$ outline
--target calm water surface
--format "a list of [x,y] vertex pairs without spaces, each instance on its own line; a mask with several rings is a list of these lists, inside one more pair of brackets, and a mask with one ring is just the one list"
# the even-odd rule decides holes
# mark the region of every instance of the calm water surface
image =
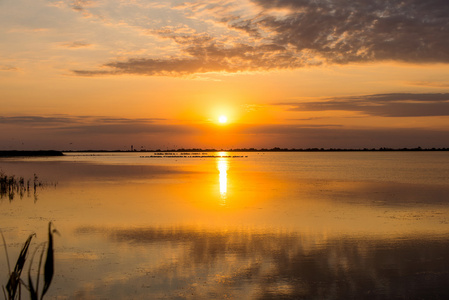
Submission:
[[[188,158],[155,158],[141,157],[142,153],[67,153],[64,157],[41,158],[0,158],[0,170],[7,174],[32,180],[35,173],[44,185],[21,195],[17,192],[12,198],[5,194],[0,200],[0,227],[6,239],[11,261],[15,260],[25,239],[32,231],[37,233],[31,248],[45,241],[48,222],[52,220],[61,235],[55,237],[56,274],[48,295],[50,299],[354,299],[448,299],[449,292],[449,152],[320,152],[316,153],[214,153],[218,156],[235,155],[244,157]],[[0,255],[0,284],[5,286],[7,279],[5,255]]]

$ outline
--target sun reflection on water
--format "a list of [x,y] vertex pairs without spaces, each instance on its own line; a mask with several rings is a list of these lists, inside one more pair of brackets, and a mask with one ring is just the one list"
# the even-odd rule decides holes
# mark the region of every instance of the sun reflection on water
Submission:
[[[227,178],[228,162],[228,158],[224,157],[219,157],[217,163],[217,167],[219,171],[219,183],[220,189],[221,205],[225,205],[226,204],[227,194]],[[221,151],[218,155],[222,155]]]

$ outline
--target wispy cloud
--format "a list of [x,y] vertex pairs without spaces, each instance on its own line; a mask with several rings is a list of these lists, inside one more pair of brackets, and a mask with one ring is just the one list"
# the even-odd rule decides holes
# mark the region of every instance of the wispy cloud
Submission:
[[193,127],[189,127],[175,124],[153,124],[149,123],[145,124],[133,123],[127,123],[123,124],[91,124],[75,126],[67,126],[58,128],[59,131],[63,131],[71,135],[75,134],[83,136],[96,135],[113,135],[117,137],[124,135],[149,134],[190,134],[196,131]]
[[96,116],[81,116],[63,115],[37,116],[29,115],[27,116],[0,116],[0,124],[9,125],[15,125],[45,127],[50,127],[54,129],[65,129],[96,128],[100,126],[119,126],[140,125],[151,124],[157,122],[163,121],[166,119],[154,118],[116,118]]
[[56,124],[69,124],[78,123],[84,118],[80,117],[58,116],[12,116],[8,117],[0,116],[0,124],[11,125],[22,125],[27,126],[31,125],[36,126],[53,126]]
[[91,45],[93,44],[82,41],[72,41],[74,42],[69,42],[61,44],[63,47],[75,49],[80,48],[85,48],[93,46]]
[[0,71],[16,71],[19,69],[15,67],[10,65],[0,65]]
[[279,103],[276,105],[281,105],[288,106],[288,110],[295,111],[354,111],[373,116],[394,117],[410,117],[433,116],[449,116],[449,93],[435,93],[423,94],[401,93],[392,93],[390,94],[378,94],[357,96],[325,98],[320,101],[296,102],[291,102]]
[[414,86],[419,86],[437,88],[448,88],[449,86],[449,82],[439,82],[421,81],[415,81],[413,82],[408,82],[407,84]]
[[228,72],[263,71],[267,69],[285,69],[303,66],[303,60],[299,57],[294,57],[290,54],[283,51],[277,51],[265,52],[265,49],[271,48],[269,45],[256,47],[245,45],[239,45],[228,49],[213,43],[206,45],[192,45],[185,51],[192,56],[188,58],[156,59],[148,59],[144,58],[136,59],[130,59],[126,61],[118,61],[105,64],[110,70],[96,70],[92,71],[84,70],[75,70],[74,73],[78,75],[90,76],[94,75],[115,74],[163,75],[166,76],[180,76],[198,73],[217,72]]
[[201,130],[194,126],[187,126],[179,124],[165,124],[166,119],[156,118],[123,118],[92,116],[81,116],[57,115],[55,116],[28,116],[0,117],[0,125],[9,125],[10,131],[23,130],[19,128],[30,128],[40,134],[46,133],[55,137],[63,134],[64,139],[71,138],[76,140],[78,137],[83,139],[88,138],[109,137],[121,139],[121,137],[138,136],[146,137],[149,135],[183,135],[198,134]]
[[241,105],[242,109],[243,109],[247,112],[254,112],[259,110],[265,106],[258,104],[243,104]]
[[[306,66],[324,64],[338,64],[392,60],[412,63],[449,62],[449,3],[445,0],[395,0],[391,1],[365,0],[275,0],[254,0],[248,1],[217,0],[188,2],[174,7],[186,17],[204,23],[204,27],[215,29],[208,31],[192,30],[191,26],[185,26],[183,31],[168,27],[152,30],[152,33],[170,39],[179,46],[180,54],[169,58],[130,57],[119,61],[111,61],[104,64],[102,69],[86,70],[74,70],[75,74],[84,76],[128,74],[179,76],[189,74],[213,72],[226,72],[263,71],[278,69],[300,68]],[[86,1],[82,1],[75,6],[82,8]]]
[[390,147],[396,148],[401,147],[416,147],[425,145],[427,147],[447,147],[447,141],[449,138],[449,131],[445,130],[433,130],[422,128],[376,128],[372,127],[358,128],[352,128],[341,126],[315,126],[293,125],[273,125],[248,126],[239,130],[239,134],[244,136],[249,140],[255,136],[259,137],[263,136],[266,142],[266,147],[271,147],[277,143],[275,142],[281,139],[283,147],[294,147],[305,148],[309,147],[328,148],[337,147],[341,148]]
[[95,1],[87,0],[73,0],[71,3],[71,8],[76,11],[84,11],[86,7],[88,7],[92,5]]

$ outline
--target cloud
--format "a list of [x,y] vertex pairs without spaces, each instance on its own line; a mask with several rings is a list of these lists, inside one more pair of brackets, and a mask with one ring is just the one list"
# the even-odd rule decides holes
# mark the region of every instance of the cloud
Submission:
[[17,71],[18,69],[19,68],[9,65],[0,65],[0,71]]
[[315,120],[326,119],[323,117],[311,117],[307,118],[301,118],[293,119],[289,119],[287,120],[298,121],[310,121]]
[[82,117],[57,116],[18,116],[6,117],[0,116],[0,124],[11,125],[18,125],[31,126],[29,125],[38,126],[53,126],[56,124],[78,123]]
[[128,118],[116,118],[96,116],[82,116],[60,115],[53,115],[51,116],[8,116],[10,117],[0,116],[0,124],[9,125],[35,126],[40,127],[51,127],[55,129],[84,128],[94,127],[103,125],[106,126],[114,125],[118,126],[137,125],[151,124],[152,123],[165,120],[166,119],[154,118],[136,118],[132,119]]
[[191,41],[189,46],[183,50],[188,56],[184,58],[158,59],[146,58],[133,58],[126,61],[117,61],[108,63],[103,66],[109,70],[76,70],[72,71],[77,75],[86,76],[113,74],[130,74],[149,75],[180,76],[198,73],[217,72],[228,72],[232,73],[250,71],[263,71],[269,69],[280,69],[297,68],[304,65],[306,59],[300,56],[294,56],[295,54],[287,52],[284,48],[273,45],[252,46],[241,44],[228,48],[222,45],[218,45],[212,41],[208,42],[202,41],[199,42]]
[[257,104],[243,104],[240,106],[244,111],[249,112],[254,112],[259,110],[263,108],[263,105]]
[[112,124],[92,124],[75,126],[71,126],[61,127],[57,130],[65,132],[68,134],[87,135],[116,135],[116,136],[136,134],[158,134],[162,133],[167,134],[190,134],[195,132],[194,128],[181,125],[177,125],[173,124],[169,125],[163,124],[153,124],[131,123],[127,123],[119,124],[116,123]]
[[72,41],[74,42],[69,42],[62,44],[63,47],[70,48],[75,48],[73,49],[80,48],[86,48],[92,46],[92,44],[82,41]]
[[0,149],[18,149],[22,150],[45,149],[120,149],[125,145],[128,150],[130,145],[156,145],[154,149],[162,147],[171,141],[183,136],[187,137],[200,133],[200,129],[193,126],[187,126],[180,124],[167,124],[165,119],[155,118],[121,118],[98,116],[73,116],[69,115],[33,116],[0,116]]
[[420,86],[436,88],[448,88],[449,86],[449,82],[439,82],[421,81],[415,81],[413,82],[408,82],[407,84],[415,86]]
[[449,131],[445,130],[435,130],[420,128],[353,128],[333,126],[333,127],[318,127],[298,125],[266,125],[262,126],[250,126],[243,128],[240,133],[248,137],[253,136],[267,140],[266,147],[272,148],[278,141],[280,147],[287,147],[306,148],[310,147],[325,148],[368,148],[389,147],[396,148],[409,147],[411,148],[420,146],[425,147],[448,147],[449,135]]
[[447,51],[449,44],[448,38],[449,30],[447,17],[449,10],[449,2],[442,0],[433,0],[424,2],[419,0],[393,1],[359,0],[355,1],[343,0],[326,1],[322,0],[312,1],[278,1],[252,0],[267,9],[272,9],[281,7],[290,9],[289,15],[284,19],[266,18],[261,23],[276,32],[276,40],[281,44],[291,43],[296,49],[312,49],[319,53],[332,62],[341,62],[381,60],[388,59],[415,62],[432,62],[439,61],[448,62],[449,56]]
[[289,106],[288,110],[295,111],[334,111],[338,110],[345,111],[354,111],[373,116],[394,117],[413,117],[436,116],[449,116],[449,93],[435,93],[423,94],[401,93],[392,93],[390,94],[379,94],[345,97],[336,97],[323,99],[322,101],[317,101],[297,103],[280,103],[276,105],[282,105]]
[[58,135],[63,135],[66,137],[87,137],[92,139],[94,137],[108,136],[112,137],[135,136],[158,135],[162,134],[167,135],[186,135],[199,133],[197,132],[201,131],[193,126],[188,126],[177,124],[164,124],[165,119],[157,118],[120,118],[93,116],[79,116],[58,115],[54,116],[22,116],[4,117],[0,116],[0,125],[8,126],[5,132],[22,131],[24,130],[33,131],[37,134],[50,135],[54,137]]
[[86,6],[87,8],[93,4],[93,1],[87,0],[73,0],[71,4],[71,8],[76,11],[84,11]]
[[[236,72],[299,68],[306,66],[324,64],[344,64],[354,62],[386,61],[390,60],[413,63],[431,63],[436,62],[449,63],[449,3],[445,0],[395,0],[389,1],[369,0],[283,0],[217,1],[186,2],[174,8],[186,17],[203,23],[206,28],[213,26],[213,30],[198,32],[183,23],[184,32],[166,27],[152,30],[151,33],[170,39],[180,47],[179,55],[168,58],[129,57],[123,60],[106,62],[100,70],[74,70],[75,75],[86,76],[127,74],[177,76],[200,73],[215,72]],[[82,8],[86,1],[75,1],[74,7]]]

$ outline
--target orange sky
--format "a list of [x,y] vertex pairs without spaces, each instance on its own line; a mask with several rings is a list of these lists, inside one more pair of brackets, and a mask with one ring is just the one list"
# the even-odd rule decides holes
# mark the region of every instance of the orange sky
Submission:
[[[70,150],[93,149],[127,150],[132,144],[136,149],[276,147],[343,147],[347,148],[380,147],[449,147],[449,3],[445,0],[420,1],[416,0],[382,2],[367,0],[276,0],[215,1],[63,0],[7,0],[0,3],[0,149],[49,149]],[[226,125],[218,124],[220,114],[229,117]]]

